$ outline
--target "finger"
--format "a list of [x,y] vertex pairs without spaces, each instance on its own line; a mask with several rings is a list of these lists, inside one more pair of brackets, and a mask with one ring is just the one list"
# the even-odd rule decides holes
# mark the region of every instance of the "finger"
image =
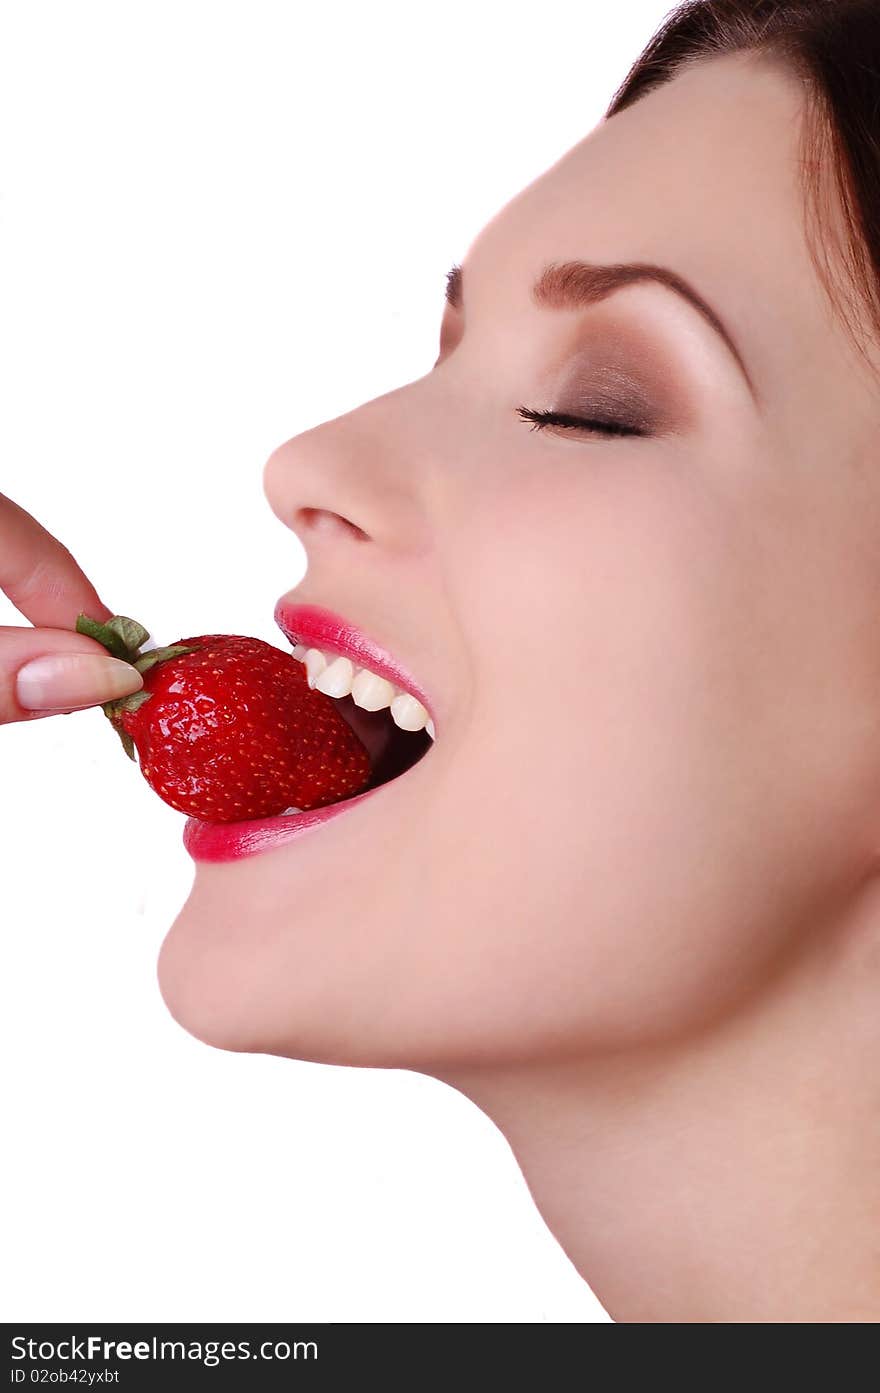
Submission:
[[0,627],[0,724],[22,721],[49,714],[68,713],[130,694],[143,688],[143,679],[132,665],[108,656],[96,641],[63,629],[37,629]]
[[0,494],[0,586],[18,610],[35,625],[74,629],[77,615],[82,611],[101,622],[113,614],[101,601],[92,585],[68,550],[31,515],[5,495]]

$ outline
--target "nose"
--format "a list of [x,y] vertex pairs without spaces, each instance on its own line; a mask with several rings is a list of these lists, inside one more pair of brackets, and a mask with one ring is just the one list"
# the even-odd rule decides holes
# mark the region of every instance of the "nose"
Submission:
[[418,388],[418,383],[402,387],[289,439],[272,452],[263,470],[263,489],[274,514],[296,535],[312,558],[317,550],[371,543],[393,553],[423,550],[427,534],[426,504],[427,475],[416,466],[418,447],[407,424],[414,416],[408,395]]

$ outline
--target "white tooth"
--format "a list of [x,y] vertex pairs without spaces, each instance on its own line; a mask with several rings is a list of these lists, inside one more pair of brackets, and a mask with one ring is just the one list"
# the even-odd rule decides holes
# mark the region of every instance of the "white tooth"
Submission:
[[297,807],[292,806],[284,810],[281,815],[293,814],[298,813],[304,811]]
[[308,650],[307,644],[295,644],[292,649],[292,655],[300,661],[304,661]]
[[348,695],[351,690],[354,671],[352,662],[347,657],[339,656],[323,669],[317,677],[314,684],[317,689],[330,696],[338,698]]
[[392,718],[399,728],[409,731],[418,731],[425,727],[428,717],[428,713],[425,707],[414,697],[410,693],[401,692],[393,700],[390,707]]
[[429,719],[426,723],[425,728],[428,734],[432,740],[435,740],[435,728],[432,720]]
[[327,665],[327,661],[324,655],[319,649],[312,648],[307,650],[304,661],[307,669],[307,679],[309,687],[314,688],[317,677]]
[[351,688],[351,696],[357,706],[368,711],[377,711],[389,706],[394,698],[396,689],[393,684],[367,669],[360,669],[355,675]]

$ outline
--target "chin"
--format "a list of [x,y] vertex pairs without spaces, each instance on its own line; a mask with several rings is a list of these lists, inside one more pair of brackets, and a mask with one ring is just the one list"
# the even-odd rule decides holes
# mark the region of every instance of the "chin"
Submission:
[[236,1052],[269,1054],[310,1062],[359,1067],[409,1067],[403,1042],[396,1038],[385,992],[371,993],[370,984],[333,970],[334,957],[306,946],[298,933],[269,919],[265,925],[258,923],[245,905],[237,907],[231,898],[222,913],[213,892],[201,899],[197,884],[166,935],[159,954],[157,970],[159,988],[165,1004],[175,1021],[188,1033],[213,1048]]
[[158,985],[164,1002],[174,1020],[193,1037],[214,1048],[238,1052],[264,1052],[266,1044],[253,1008],[248,1009],[248,997],[237,985],[234,964],[221,944],[211,945],[186,904],[178,915],[161,946],[157,966]]

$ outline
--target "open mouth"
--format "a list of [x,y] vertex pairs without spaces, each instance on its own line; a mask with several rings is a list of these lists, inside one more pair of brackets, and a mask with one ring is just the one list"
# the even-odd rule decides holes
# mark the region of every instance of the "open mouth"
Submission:
[[374,712],[361,709],[348,694],[331,700],[369,751],[372,773],[368,783],[355,794],[309,811],[291,808],[278,815],[229,823],[208,823],[189,817],[184,832],[184,844],[194,860],[201,862],[221,862],[241,859],[290,841],[359,804],[377,789],[399,778],[420,762],[434,742],[427,730],[410,731],[397,727],[387,707]]
[[[347,798],[338,798],[331,807],[349,801],[404,775],[422,760],[434,743],[426,730],[402,730],[393,720],[387,706],[382,710],[365,710],[349,697],[329,697],[331,701],[368,753],[373,771],[368,782],[354,794],[349,794]],[[299,808],[287,808],[282,816],[291,816],[299,812]]]
[[351,695],[330,699],[364,745],[369,753],[373,771],[370,780],[360,792],[365,792],[389,782],[406,772],[424,757],[434,742],[425,729],[418,731],[406,731],[396,725],[387,707],[375,712],[364,710],[355,703]]
[[[293,655],[305,667],[309,685],[324,692],[367,750],[372,770],[370,779],[354,798],[392,781],[413,767],[425,756],[434,742],[433,723],[426,708],[405,688],[397,686],[371,669],[356,667],[349,658],[334,649],[311,649],[292,635]],[[284,815],[295,815],[300,809],[290,807]],[[405,728],[424,721],[420,729]],[[339,804],[350,799],[338,799]]]
[[435,723],[431,703],[418,681],[382,643],[368,636],[342,616],[315,604],[294,603],[283,596],[276,605],[274,618],[290,644],[293,657],[303,666],[308,685],[329,697],[368,752],[372,774],[361,793],[367,793],[400,777],[419,763],[435,740]]

